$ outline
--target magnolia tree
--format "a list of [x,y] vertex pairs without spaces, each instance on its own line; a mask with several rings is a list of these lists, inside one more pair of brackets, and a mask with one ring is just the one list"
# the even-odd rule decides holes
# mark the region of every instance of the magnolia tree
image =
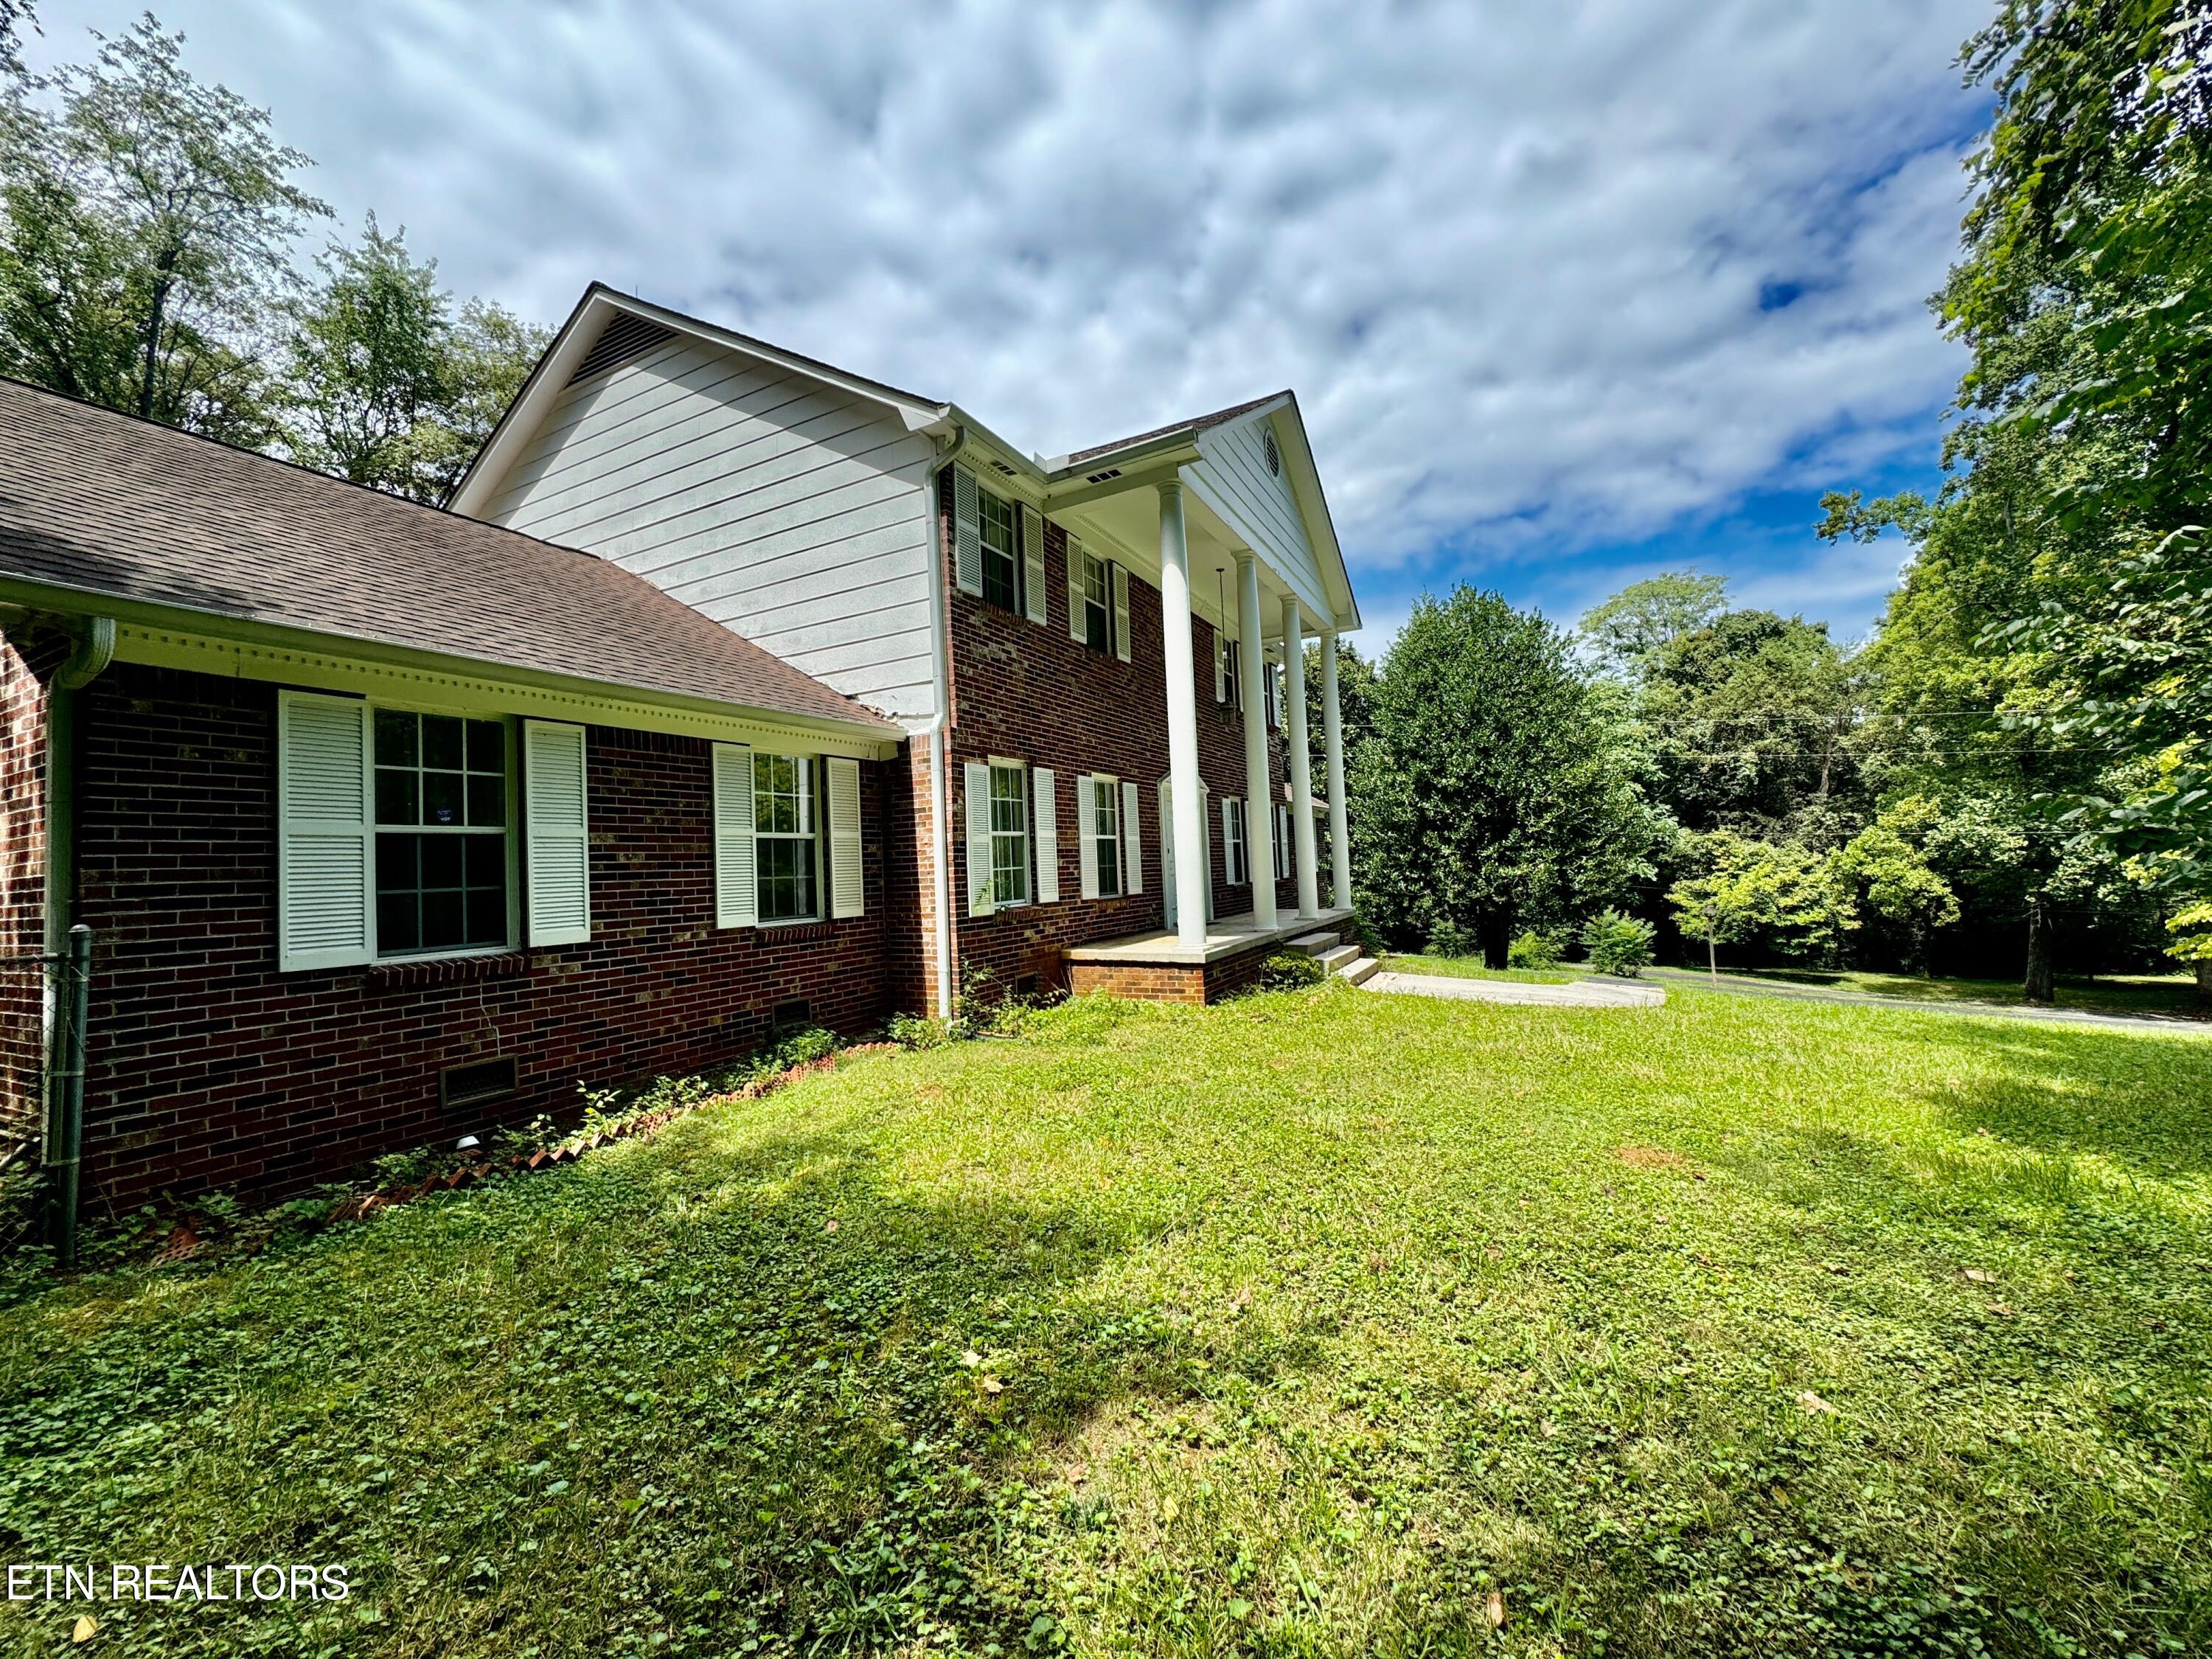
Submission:
[[1667,826],[1650,811],[1633,776],[1625,712],[1577,673],[1568,637],[1535,614],[1516,611],[1498,595],[1462,586],[1446,599],[1423,598],[1378,667],[1354,762],[1351,793],[1356,887],[1362,917],[1398,944],[1420,945],[1437,937],[1474,939],[1492,967],[1504,967],[1516,927],[1579,922],[1650,875]]

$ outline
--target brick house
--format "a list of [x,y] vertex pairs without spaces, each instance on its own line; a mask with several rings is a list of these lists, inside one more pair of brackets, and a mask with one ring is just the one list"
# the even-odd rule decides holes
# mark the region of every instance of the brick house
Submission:
[[[1346,917],[1340,746],[1328,721],[1328,800],[1309,799],[1304,698],[1281,665],[1358,620],[1294,398],[1286,393],[1054,461],[1023,457],[966,414],[596,287],[588,291],[445,512],[0,380],[0,957],[20,965],[82,921],[96,931],[84,1140],[88,1202],[121,1207],[160,1188],[296,1190],[372,1155],[575,1105],[576,1087],[704,1067],[801,1020],[858,1032],[900,1009],[941,1012],[980,968],[1012,988],[1076,987],[1205,1000],[1245,981],[1274,941]],[[0,1138],[35,1131],[51,1024],[35,975],[0,975]]]
[[914,938],[893,941],[895,1001],[941,1012],[978,967],[1012,987],[1070,985],[1202,1001],[1248,981],[1273,940],[1347,919],[1350,887],[1340,735],[1328,720],[1328,800],[1310,800],[1306,714],[1298,665],[1304,641],[1318,637],[1332,715],[1335,635],[1358,627],[1357,608],[1295,396],[1286,392],[1054,459],[1026,454],[959,406],[867,380],[597,285],[587,291],[455,495],[454,509],[587,550],[635,572],[897,723],[906,734],[920,913]]

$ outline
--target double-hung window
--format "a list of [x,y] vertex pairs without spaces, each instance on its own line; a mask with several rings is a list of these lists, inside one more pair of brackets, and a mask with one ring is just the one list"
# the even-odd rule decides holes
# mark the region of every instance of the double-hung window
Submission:
[[1113,635],[1114,617],[1110,576],[1107,562],[1085,551],[1081,553],[1085,634],[1085,642],[1091,648],[1111,653],[1116,648]]
[[1030,841],[1025,769],[1020,763],[993,760],[989,767],[992,892],[994,908],[1026,903],[1030,897]]
[[978,489],[978,525],[981,550],[982,597],[990,603],[1017,612],[1024,611],[1022,561],[1017,509],[1012,503],[987,489]]
[[509,740],[507,722],[379,708],[373,714],[376,948],[378,956],[400,956],[510,945],[513,942],[509,801]]
[[755,752],[751,759],[757,919],[762,922],[813,920],[819,915],[819,837],[814,761],[810,757]]
[[1250,878],[1247,854],[1245,805],[1241,798],[1224,797],[1222,808],[1226,880],[1230,885],[1245,884]]
[[1231,706],[1241,711],[1243,706],[1243,695],[1241,673],[1241,641],[1230,637],[1224,645],[1227,700]]
[[1273,851],[1273,871],[1279,879],[1290,873],[1291,854],[1290,818],[1288,810],[1279,804],[1273,807],[1271,845]]
[[1115,779],[1102,775],[1092,778],[1091,823],[1083,826],[1083,833],[1091,840],[1097,875],[1097,896],[1103,898],[1117,897],[1122,893],[1120,790]]

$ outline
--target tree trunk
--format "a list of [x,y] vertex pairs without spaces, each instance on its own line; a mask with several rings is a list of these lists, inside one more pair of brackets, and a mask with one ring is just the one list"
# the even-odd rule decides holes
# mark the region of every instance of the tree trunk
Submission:
[[2212,1005],[2212,958],[2197,960],[2193,964],[2197,999],[2200,1003]]
[[1486,967],[1491,969],[1503,969],[1508,967],[1512,921],[1512,916],[1501,913],[1488,913],[1480,917],[1478,923],[1479,939]]
[[[142,419],[154,419],[154,394],[157,379],[161,331],[172,283],[165,278],[157,283],[151,295],[142,360],[137,413]],[[173,260],[167,255],[159,264],[165,270]]]
[[2054,933],[2045,902],[2039,895],[2029,900],[2027,963],[2023,980],[2023,998],[2029,1003],[2049,1005],[2055,1001]]

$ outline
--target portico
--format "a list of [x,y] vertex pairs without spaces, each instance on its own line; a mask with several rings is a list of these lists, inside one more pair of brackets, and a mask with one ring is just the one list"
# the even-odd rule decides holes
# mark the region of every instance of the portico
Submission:
[[[1206,420],[1047,463],[1047,511],[1092,552],[1122,562],[1159,591],[1168,774],[1161,781],[1160,863],[1167,891],[1167,927],[1069,949],[1069,965],[1201,969],[1209,984],[1223,977],[1218,963],[1350,919],[1351,886],[1342,720],[1337,700],[1335,639],[1359,620],[1293,398],[1287,392]],[[1214,701],[1241,722],[1241,769],[1224,779],[1217,738],[1212,784],[1202,773],[1200,717],[1205,678],[1199,624],[1213,637]],[[1303,653],[1310,639],[1321,646],[1325,801],[1315,801]],[[1249,911],[1209,918],[1215,836],[1234,886],[1249,885]],[[1328,813],[1330,871],[1320,871],[1316,809]],[[1273,782],[1271,725],[1284,740],[1283,783]],[[1279,897],[1277,879],[1295,875],[1295,897]]]

